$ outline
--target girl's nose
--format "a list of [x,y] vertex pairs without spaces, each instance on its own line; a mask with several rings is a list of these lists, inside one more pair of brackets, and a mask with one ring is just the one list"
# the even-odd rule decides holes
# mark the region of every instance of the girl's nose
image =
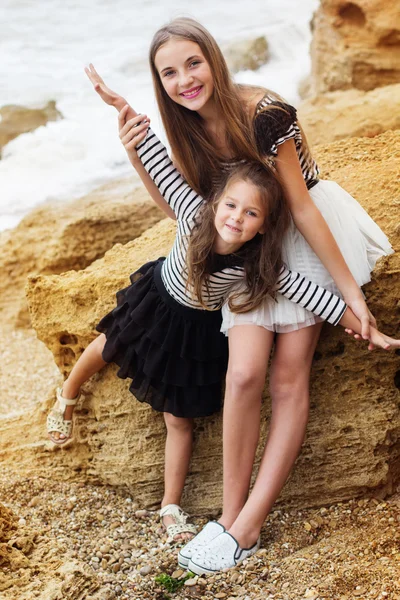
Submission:
[[193,83],[193,77],[191,73],[189,72],[184,71],[180,73],[179,82],[181,88],[186,89]]

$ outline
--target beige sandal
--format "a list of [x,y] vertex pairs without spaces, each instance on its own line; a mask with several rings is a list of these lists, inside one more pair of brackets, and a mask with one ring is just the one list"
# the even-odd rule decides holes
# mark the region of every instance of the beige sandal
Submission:
[[[62,395],[62,388],[58,388],[56,392],[56,402],[53,407],[47,418],[47,429],[48,435],[52,442],[56,444],[61,445],[71,439],[73,420],[65,420],[64,417],[65,410],[67,406],[74,406],[80,398],[81,394],[80,392],[77,397],[73,399],[65,399]],[[59,432],[67,437],[60,439],[55,439],[49,432]]]
[[197,534],[197,528],[192,524],[187,522],[189,515],[182,510],[179,505],[173,504],[169,504],[160,509],[159,513],[161,520],[165,516],[172,516],[176,522],[165,527],[168,535],[168,542],[175,541],[181,541],[179,540],[174,540],[175,536],[184,533],[189,533],[195,535]]

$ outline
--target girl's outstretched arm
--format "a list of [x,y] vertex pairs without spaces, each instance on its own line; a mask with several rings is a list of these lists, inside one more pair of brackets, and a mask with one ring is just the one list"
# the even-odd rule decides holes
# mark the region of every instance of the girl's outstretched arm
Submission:
[[[400,348],[400,341],[387,336],[379,331],[374,326],[370,326],[369,344],[368,349],[371,350],[376,346],[387,350]],[[339,322],[346,330],[347,333],[354,334],[355,339],[361,339],[361,335],[362,326],[360,321],[348,306]]]
[[313,202],[306,187],[293,140],[289,140],[278,146],[278,155],[276,161],[277,169],[284,186],[290,210],[295,224],[331,275],[344,296],[346,303],[350,306],[361,322],[361,334],[364,339],[369,339],[369,332],[370,324],[376,327],[376,322],[367,307],[361,291],[349,269],[325,220],[320,212]]
[[121,130],[128,120],[137,119],[131,126],[136,126],[136,137],[132,134],[129,152],[124,143],[130,161],[138,174],[147,190],[154,201],[170,218],[175,219],[175,215],[164,199],[144,168],[135,151],[135,145],[144,139],[145,135],[142,135],[144,128],[141,124],[149,120],[143,115],[138,115],[134,109],[128,104],[124,98],[106,86],[103,80],[91,63],[85,68],[85,72],[93,85],[94,89],[105,103],[116,108],[120,114],[123,110],[122,118],[119,118],[119,129]]
[[[275,287],[275,291],[281,294],[291,301],[314,313],[316,315],[334,325],[340,324],[345,328],[347,333],[355,335],[356,339],[361,339],[362,324],[360,320],[341,298],[298,273],[290,270],[283,265]],[[389,337],[380,332],[371,325],[369,336],[369,345],[368,347],[371,351],[375,345],[386,350],[393,348],[400,348],[400,340],[396,340]]]

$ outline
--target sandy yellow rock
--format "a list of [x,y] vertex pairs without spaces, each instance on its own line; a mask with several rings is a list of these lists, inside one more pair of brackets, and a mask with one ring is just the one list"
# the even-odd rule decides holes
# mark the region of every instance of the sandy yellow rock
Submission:
[[57,109],[54,101],[49,101],[45,107],[41,108],[27,108],[23,106],[11,105],[7,105],[0,108],[0,157],[2,147],[6,145],[7,143],[21,134],[32,131],[37,128],[44,125],[49,121],[54,121],[63,117]]
[[[399,417],[398,405],[399,391],[398,356],[381,351],[368,354],[366,347],[345,336],[342,330],[326,326],[315,354],[311,390],[311,413],[306,440],[293,474],[279,500],[286,505],[321,505],[379,488],[384,491],[391,490],[397,478]],[[85,387],[85,398],[77,409],[74,439],[67,452],[54,449],[44,439],[43,431],[46,411],[53,400],[49,398],[36,413],[0,422],[0,459],[6,462],[18,461],[19,467],[28,470],[34,463],[35,473],[60,478],[73,478],[75,473],[90,480],[126,486],[141,506],[155,507],[162,496],[165,431],[162,417],[147,406],[136,402],[128,390],[128,382],[116,378],[116,367],[108,366]],[[42,275],[30,277],[28,294],[33,324],[39,337],[51,351],[61,372],[66,375],[86,345],[95,335],[94,325],[114,304],[115,291],[129,283],[129,274],[145,262],[167,253],[174,239],[174,223],[165,219],[137,239],[123,246],[118,245],[84,270],[48,276]],[[325,176],[336,180],[358,199],[389,235],[396,249],[400,246],[398,177],[399,173],[400,132],[388,132],[378,137],[346,140],[317,148],[316,155]],[[222,457],[220,414],[207,419],[197,420],[195,431],[195,450],[183,505],[190,511],[209,511],[221,506]],[[380,261],[371,283],[365,289],[370,307],[377,316],[381,327],[390,334],[398,334],[400,256],[396,254]],[[266,439],[270,415],[270,404],[267,393],[263,407],[261,441]],[[14,434],[21,429],[25,431],[24,439]]]
[[351,2],[344,0],[322,0],[313,18],[312,64],[313,92],[317,94],[342,89],[356,88],[362,90],[369,90],[382,86],[398,83],[400,79],[400,13],[398,0],[355,0]]
[[27,276],[31,274],[46,273],[60,273],[65,271],[82,269],[101,256],[116,243],[124,243],[137,237],[150,226],[162,218],[162,212],[153,203],[144,189],[137,187],[137,180],[129,178],[107,184],[83,197],[71,202],[46,204],[40,206],[27,215],[15,229],[0,234],[0,315],[2,322],[21,327],[30,325],[24,290]]
[[400,82],[399,84],[382,87],[367,92],[355,89],[333,92],[310,98],[301,103],[298,109],[298,117],[306,133],[308,140],[312,145],[326,143],[350,137],[373,137],[386,131],[400,129]]
[[244,70],[256,70],[264,64],[268,62],[269,58],[269,48],[267,39],[263,36],[259,36],[259,37],[237,41],[237,40],[231,45],[224,47],[223,52],[229,68],[234,73]]

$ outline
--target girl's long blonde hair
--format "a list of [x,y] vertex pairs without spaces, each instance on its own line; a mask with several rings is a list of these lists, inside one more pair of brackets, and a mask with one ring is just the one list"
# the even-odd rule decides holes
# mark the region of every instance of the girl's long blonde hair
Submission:
[[[151,43],[149,58],[157,102],[173,155],[187,181],[196,192],[206,197],[210,196],[215,181],[220,175],[220,167],[218,163],[227,159],[216,148],[205,127],[202,117],[196,112],[179,105],[168,96],[162,84],[154,59],[160,47],[172,39],[189,40],[198,44],[211,69],[214,85],[214,98],[218,114],[222,114],[226,125],[226,143],[234,158],[252,162],[263,160],[258,153],[253,129],[252,119],[240,93],[242,87],[233,83],[226,62],[218,45],[209,32],[198,22],[189,18],[177,18],[157,31]],[[265,161],[266,168],[271,169],[267,161]]]
[[273,290],[282,266],[281,250],[283,237],[288,226],[290,217],[282,186],[277,178],[258,161],[242,164],[226,175],[217,188],[212,200],[204,203],[201,211],[197,217],[189,241],[187,261],[188,269],[188,286],[192,286],[196,297],[204,308],[208,308],[203,295],[209,292],[209,276],[213,269],[213,247],[216,235],[215,220],[215,213],[218,204],[231,184],[239,180],[245,181],[256,187],[265,213],[264,228],[266,233],[257,235],[239,250],[240,261],[242,261],[245,275],[246,291],[231,294],[229,298],[229,307],[232,312],[243,313],[252,310],[261,304],[267,294],[273,294]]

